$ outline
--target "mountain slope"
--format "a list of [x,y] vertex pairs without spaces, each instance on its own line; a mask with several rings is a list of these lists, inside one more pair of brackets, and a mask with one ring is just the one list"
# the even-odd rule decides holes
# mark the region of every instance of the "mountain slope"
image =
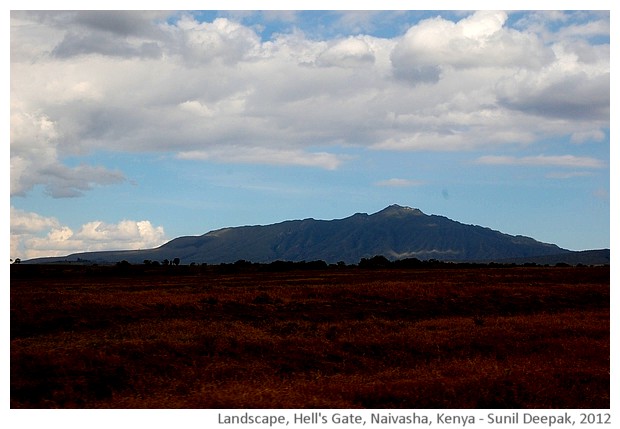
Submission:
[[348,263],[358,263],[361,258],[383,255],[390,259],[417,258],[421,260],[434,259],[452,261],[494,261],[546,256],[565,255],[574,253],[552,244],[541,243],[529,237],[508,235],[485,227],[463,224],[441,216],[425,214],[417,209],[393,205],[371,215],[359,213],[343,219],[329,220],[294,220],[268,225],[235,227],[216,230],[200,236],[179,237],[155,249],[131,251],[90,252],[70,255],[65,258],[46,258],[28,261],[33,262],[76,261],[77,259],[100,263],[126,260],[131,263],[140,263],[145,260],[171,260],[178,257],[184,263],[227,263],[243,260],[265,263],[277,260],[296,261],[324,260],[329,263],[341,261]]

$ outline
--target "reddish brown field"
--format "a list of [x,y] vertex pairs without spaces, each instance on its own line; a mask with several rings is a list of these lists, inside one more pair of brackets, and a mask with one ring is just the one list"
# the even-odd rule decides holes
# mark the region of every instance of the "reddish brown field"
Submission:
[[225,274],[202,267],[166,267],[123,271],[116,267],[37,267],[21,265],[11,267],[11,408],[543,408],[610,408],[610,382],[609,267],[559,267],[383,270],[339,269],[277,273],[254,272]]

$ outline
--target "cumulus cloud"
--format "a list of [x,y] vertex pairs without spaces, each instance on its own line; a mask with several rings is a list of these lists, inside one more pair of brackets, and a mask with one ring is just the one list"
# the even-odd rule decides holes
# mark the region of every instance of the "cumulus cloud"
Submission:
[[111,55],[130,58],[131,57],[156,58],[162,54],[158,44],[154,42],[142,42],[116,41],[100,37],[96,34],[82,34],[68,33],[60,44],[56,47],[52,53],[55,56],[61,58],[68,58],[82,54],[87,55],[98,53],[102,55]]
[[317,64],[325,66],[352,67],[358,67],[371,66],[375,59],[373,51],[367,42],[362,37],[351,37],[344,40],[339,40],[319,55],[317,59]]
[[[11,20],[11,194],[25,195],[36,186],[43,186],[51,197],[76,197],[93,188],[125,181],[124,173],[106,165],[68,165],[66,158],[101,152],[167,153],[182,159],[300,166],[335,169],[352,160],[340,156],[342,146],[381,150],[470,150],[514,144],[529,145],[550,137],[572,136],[574,142],[596,141],[609,125],[609,44],[593,43],[590,36],[606,32],[604,16],[593,26],[575,23],[570,32],[547,37],[550,30],[532,23],[508,27],[508,13],[488,11],[471,13],[456,22],[439,16],[416,23],[398,37],[384,38],[362,34],[316,39],[298,30],[273,34],[269,40],[261,40],[258,28],[244,25],[232,15],[203,23],[190,13],[62,12],[12,12]],[[373,14],[342,15],[358,24],[360,31],[370,27]]]
[[10,160],[11,178],[11,195],[24,195],[36,185],[43,185],[49,195],[56,198],[81,196],[84,191],[89,190],[98,185],[107,185],[124,181],[124,175],[118,171],[112,171],[100,166],[81,165],[72,167],[63,164],[59,158],[58,149],[59,136],[54,122],[45,116],[32,115],[20,112],[11,115],[11,156]]
[[552,52],[544,47],[535,35],[523,34],[503,27],[507,19],[507,13],[500,11],[480,11],[455,23],[440,17],[425,20],[410,28],[393,51],[392,56],[396,76],[407,79],[431,82],[438,81],[441,69],[448,67],[464,68],[495,67],[517,67],[538,68],[552,60]]
[[10,217],[10,228],[12,234],[33,234],[52,229],[58,229],[60,225],[59,221],[54,218],[45,217],[33,212],[27,212],[20,209],[17,209],[11,206]]
[[53,256],[62,256],[78,252],[90,251],[135,249],[156,247],[164,243],[166,239],[163,227],[153,225],[147,220],[138,221],[128,220],[123,220],[115,224],[111,224],[100,221],[87,222],[75,231],[69,227],[60,223],[56,218],[42,216],[33,212],[29,212],[11,207],[11,241],[10,246],[11,258],[29,259],[38,257]]
[[555,51],[557,60],[552,64],[534,73],[530,71],[522,70],[509,77],[502,78],[497,85],[497,99],[500,104],[510,109],[519,110],[530,114],[555,118],[599,121],[605,124],[609,119],[610,98],[610,87],[609,46],[594,48],[595,51],[604,51],[607,55],[599,55],[606,60],[598,61],[593,64],[585,63],[573,52],[568,51],[561,46],[557,46]]
[[229,65],[233,65],[242,60],[250,60],[260,55],[260,38],[253,29],[244,26],[238,23],[225,18],[218,18],[211,22],[199,22],[189,15],[185,15],[173,25],[169,25],[167,29],[174,41],[170,47],[173,54],[176,50],[190,64],[196,66],[202,63],[208,63],[215,60],[222,61]]
[[62,31],[63,36],[50,51],[52,56],[62,59],[67,59],[75,56],[96,54],[129,58],[134,57],[143,57],[148,58],[157,57],[162,54],[160,47],[167,34],[152,23],[168,16],[167,12],[147,11],[114,11],[103,10],[99,11],[62,11],[58,12],[44,11],[12,11],[12,17],[14,21],[33,21],[50,28]]

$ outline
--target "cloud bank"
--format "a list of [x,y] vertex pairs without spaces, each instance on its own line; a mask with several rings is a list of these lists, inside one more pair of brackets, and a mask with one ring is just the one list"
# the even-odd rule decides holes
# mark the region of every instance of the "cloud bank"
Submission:
[[[205,23],[188,13],[110,11],[53,12],[11,12],[11,195],[25,195],[39,184],[53,197],[76,197],[94,187],[124,182],[124,172],[97,165],[70,166],[65,161],[68,157],[100,152],[144,152],[170,154],[181,159],[199,159],[233,163],[286,164],[335,169],[347,161],[342,149],[348,147],[413,151],[419,150],[454,151],[493,148],[509,144],[533,144],[546,137],[569,136],[579,143],[600,136],[609,123],[610,85],[609,44],[592,43],[593,37],[609,37],[609,15],[596,16],[587,23],[568,23],[555,33],[540,14],[525,14],[517,26],[509,27],[507,12],[480,11],[454,21],[438,16],[415,23],[400,36],[385,38],[364,34],[326,38],[307,35],[294,27],[263,40],[256,27],[234,20],[234,14]],[[342,14],[341,22],[357,22],[360,32],[369,27],[370,15]],[[271,17],[294,22],[294,15]]]
[[51,217],[45,217],[35,213],[25,211],[11,207],[11,255],[19,255],[24,259],[52,256],[61,256],[78,252],[91,251],[151,248],[159,246],[166,241],[164,229],[160,226],[153,226],[150,221],[146,220],[141,221],[123,220],[115,224],[109,224],[99,221],[88,222],[75,231]]

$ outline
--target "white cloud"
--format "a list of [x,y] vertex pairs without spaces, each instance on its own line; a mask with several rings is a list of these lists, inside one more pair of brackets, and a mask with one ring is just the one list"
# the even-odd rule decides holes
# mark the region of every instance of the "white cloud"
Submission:
[[391,178],[385,180],[379,181],[375,183],[376,186],[387,187],[407,187],[418,186],[423,184],[423,182],[414,180],[399,178]]
[[570,155],[549,156],[545,155],[539,155],[537,156],[520,157],[504,156],[483,156],[477,159],[476,163],[488,165],[507,165],[530,166],[545,166],[579,168],[594,169],[607,167],[605,163],[598,159],[590,157],[581,157]]
[[597,55],[601,60],[593,63],[581,61],[578,55],[558,44],[555,48],[556,61],[540,70],[535,71],[521,70],[509,77],[502,78],[497,85],[497,97],[500,104],[508,108],[544,117],[568,119],[597,121],[604,124],[608,122],[610,101],[610,81],[609,50],[608,46],[592,49],[606,52],[606,55]]
[[124,250],[156,247],[164,243],[166,239],[163,227],[153,225],[147,220],[138,221],[128,220],[123,220],[115,224],[110,224],[99,221],[88,222],[75,231],[69,227],[60,223],[57,219],[43,216],[11,207],[11,241],[10,246],[11,258],[29,259],[38,257],[55,256],[62,256],[77,252],[111,250]]
[[254,58],[260,54],[260,39],[255,31],[240,24],[225,18],[217,18],[212,23],[206,22],[199,22],[189,15],[185,15],[174,25],[168,25],[167,29],[175,40],[175,44],[168,47],[178,49],[178,51],[188,63],[196,66],[202,63],[214,61],[221,61],[229,65],[233,65],[242,60]]
[[100,166],[81,165],[74,167],[69,167],[61,163],[58,152],[60,137],[55,123],[46,116],[42,115],[33,115],[22,112],[16,112],[11,114],[11,155],[10,159],[11,179],[11,195],[23,196],[36,185],[40,184],[44,186],[47,193],[53,197],[71,197],[78,196],[97,185],[104,185],[122,182],[125,178],[120,171],[112,171]]
[[239,163],[265,164],[270,165],[293,165],[309,167],[317,167],[329,170],[334,170],[341,164],[342,158],[332,154],[323,152],[307,152],[291,150],[273,150],[268,148],[258,147],[235,147],[224,150],[198,151],[181,152],[177,155],[179,159],[195,160],[213,160],[218,162]]
[[539,68],[552,60],[552,52],[548,49],[533,35],[520,33],[503,27],[508,17],[504,11],[479,11],[456,23],[439,17],[422,21],[408,30],[394,50],[392,57],[396,75],[403,78],[416,80],[416,71],[435,71],[432,80],[429,75],[426,81],[437,81],[442,69],[448,67],[465,68],[498,67]]
[[533,11],[525,15],[516,23],[516,27],[529,32],[534,32],[540,35],[543,40],[547,43],[571,40],[578,43],[580,39],[600,36],[609,37],[610,31],[609,11],[601,10],[597,11],[593,10],[588,11],[584,10],[571,14],[561,11]]
[[593,174],[591,172],[585,171],[577,171],[559,172],[555,171],[557,172],[552,172],[547,174],[545,177],[552,179],[561,179],[561,180],[574,178],[577,177],[585,177],[590,176]]
[[571,138],[571,142],[576,143],[582,143],[590,141],[601,141],[605,139],[606,135],[602,130],[598,129],[588,129],[590,130],[578,131],[572,133]]
[[564,40],[567,38],[578,38],[600,36],[609,36],[610,32],[610,28],[609,15],[606,19],[602,19],[581,24],[578,24],[567,26],[558,31],[556,38],[560,40]]
[[339,29],[346,29],[349,33],[356,34],[361,34],[373,29],[376,24],[376,19],[380,20],[382,14],[399,13],[396,11],[360,10],[349,10],[341,13],[337,21],[336,26]]
[[27,212],[20,209],[17,209],[11,206],[10,211],[10,229],[12,234],[33,234],[60,227],[58,219],[45,217],[33,212]]
[[372,66],[375,59],[374,54],[369,44],[362,37],[350,37],[346,39],[338,41],[318,56],[317,61],[319,65],[329,66],[350,67],[357,67]]
[[[573,142],[597,140],[609,125],[609,45],[593,45],[587,37],[605,31],[605,18],[546,39],[547,30],[528,22],[518,29],[507,27],[507,13],[487,11],[470,14],[457,22],[438,17],[413,24],[403,36],[390,39],[361,34],[317,41],[294,29],[263,42],[255,29],[226,18],[202,23],[188,13],[166,21],[166,13],[93,12],[16,12],[11,14],[11,194],[25,195],[38,184],[54,197],[78,196],[95,187],[123,182],[125,174],[110,167],[90,165],[69,166],[64,159],[102,151],[174,153],[178,158],[336,169],[350,160],[339,155],[341,146],[369,147],[378,150],[469,150],[501,145],[530,145],[549,137],[572,136]],[[371,26],[372,14],[342,15],[363,30]]]

